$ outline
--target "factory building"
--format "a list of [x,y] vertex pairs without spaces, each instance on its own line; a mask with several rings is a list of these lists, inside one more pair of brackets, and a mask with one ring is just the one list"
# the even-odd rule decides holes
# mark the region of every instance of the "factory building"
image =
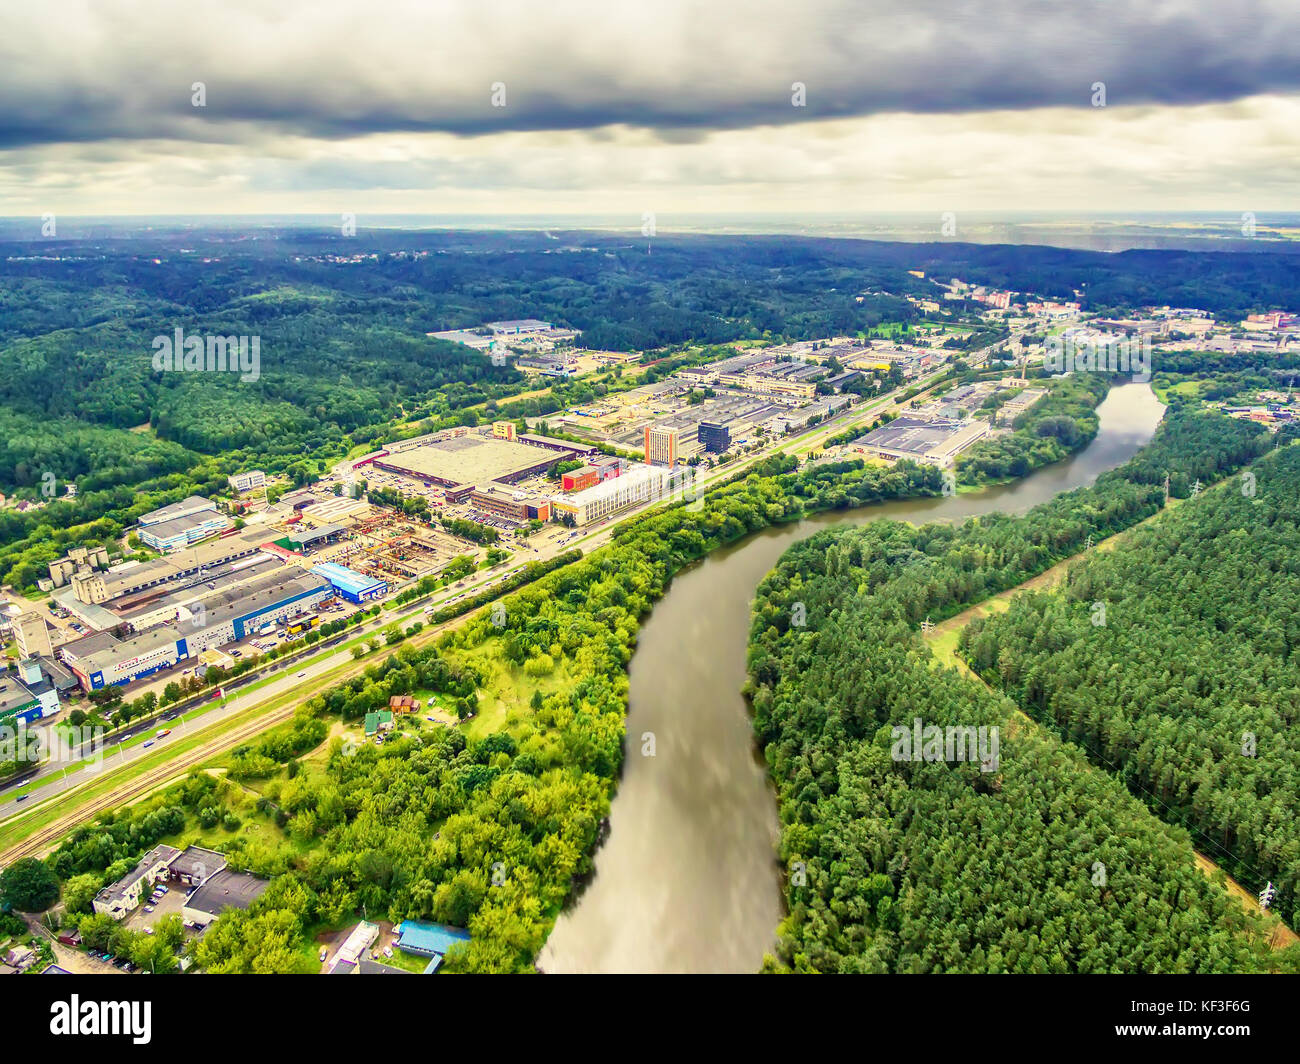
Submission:
[[213,509],[143,526],[138,531],[139,539],[147,546],[167,554],[179,550],[231,527],[231,523],[228,518]]
[[568,496],[557,497],[551,501],[556,516],[568,515],[578,527],[615,515],[638,504],[670,498],[676,492],[682,491],[693,475],[693,470],[680,469],[675,471],[660,467],[634,466],[624,474]]
[[386,581],[365,575],[335,563],[323,563],[312,567],[311,573],[326,580],[336,593],[346,601],[357,604],[380,598],[387,593],[388,585]]
[[[485,511],[520,523],[535,519],[544,521],[549,520],[551,513],[551,505],[549,500],[536,498],[521,492],[511,492],[490,485],[485,487],[475,488],[468,497],[471,504]],[[593,476],[592,483],[596,482]]]

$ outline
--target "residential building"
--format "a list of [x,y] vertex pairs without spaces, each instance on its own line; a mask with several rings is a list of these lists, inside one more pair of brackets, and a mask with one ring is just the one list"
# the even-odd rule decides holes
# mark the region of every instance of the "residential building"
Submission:
[[139,906],[142,892],[145,886],[165,877],[168,863],[181,852],[169,845],[159,845],[148,852],[132,870],[116,882],[101,889],[92,901],[94,912],[110,915],[119,921]]

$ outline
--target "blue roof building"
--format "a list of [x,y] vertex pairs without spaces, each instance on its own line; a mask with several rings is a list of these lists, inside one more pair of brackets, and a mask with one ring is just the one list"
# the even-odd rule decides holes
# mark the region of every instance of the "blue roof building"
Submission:
[[362,574],[336,563],[321,563],[312,567],[311,572],[327,579],[338,594],[346,600],[353,603],[359,603],[382,597],[389,589],[386,581]]
[[471,937],[467,930],[442,925],[405,920],[396,927],[397,938],[394,944],[405,952],[432,958],[430,965],[425,969],[426,973],[436,970],[446,952],[457,943],[470,941]]

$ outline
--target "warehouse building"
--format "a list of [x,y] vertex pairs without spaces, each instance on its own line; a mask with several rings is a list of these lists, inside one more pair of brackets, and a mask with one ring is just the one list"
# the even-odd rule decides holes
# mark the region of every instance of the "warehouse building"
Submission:
[[266,529],[248,528],[222,538],[179,551],[167,558],[123,565],[107,571],[78,573],[71,581],[76,601],[89,604],[98,604],[147,589],[186,579],[256,553],[270,536]]
[[387,593],[388,585],[386,581],[362,574],[344,566],[334,563],[323,563],[312,567],[312,573],[325,580],[340,597],[349,602],[358,604],[380,598]]
[[989,433],[990,427],[987,422],[980,420],[961,422],[936,419],[927,421],[908,417],[899,417],[854,442],[853,446],[858,450],[887,459],[909,459],[945,467],[951,465],[958,454]]
[[98,633],[99,637],[112,642],[102,649],[85,648],[89,651],[83,655],[75,643],[63,648],[64,660],[78,678],[84,691],[89,691],[116,684],[127,684],[173,666],[189,655],[185,638],[175,625],[163,625],[138,634],[126,640],[119,640],[107,633]]
[[42,674],[39,663],[33,659],[26,659],[19,663],[18,673],[0,672],[0,727],[13,728],[56,713],[60,707],[59,695],[54,687]]
[[209,500],[195,495],[146,513],[137,519],[140,526],[154,525],[216,509],[215,504]]
[[63,659],[87,691],[115,684],[128,684],[173,666],[206,650],[242,639],[266,623],[278,623],[307,611],[333,594],[329,580],[294,569],[282,569],[250,584],[218,591],[196,603],[179,607],[177,620],[145,630],[123,641],[105,632],[62,647]]
[[176,551],[229,528],[232,524],[227,517],[212,509],[144,526],[138,530],[139,538],[145,545],[164,553]]
[[521,436],[517,442],[472,435],[433,440],[374,461],[376,468],[405,475],[421,481],[446,488],[495,482],[509,484],[544,472],[557,462],[575,457],[579,448],[562,445],[553,448],[531,445],[531,437]]

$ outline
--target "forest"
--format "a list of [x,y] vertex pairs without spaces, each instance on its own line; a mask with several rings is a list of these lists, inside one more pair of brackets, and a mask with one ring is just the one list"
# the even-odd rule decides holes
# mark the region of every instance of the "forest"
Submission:
[[1219,486],[1202,491],[1158,521],[1136,530],[1113,550],[1090,553],[1058,591],[1017,596],[1006,614],[975,620],[962,632],[961,649],[970,665],[1023,709],[1118,777],[1159,817],[1189,829],[1198,846],[1256,894],[1271,880],[1279,892],[1273,907],[1292,922],[1300,918],[1300,835],[1294,811],[1300,807],[1300,471],[1300,448],[1289,446],[1269,454]]
[[[1163,477],[1172,470],[1171,495],[1187,499],[1199,479],[1218,479],[1256,458],[1272,445],[1264,430],[1214,414],[1177,408],[1136,458],[1086,488],[1064,494],[1018,518],[994,514],[958,526],[885,523],[825,531],[792,547],[759,589],[751,632],[749,688],[758,738],[778,789],[788,908],[771,970],[844,972],[1182,972],[1294,970],[1300,958],[1267,955],[1263,931],[1238,902],[1196,868],[1187,831],[1161,821],[1127,791],[1120,778],[1090,766],[1083,751],[1015,718],[1011,702],[952,669],[937,668],[918,629],[1035,575],[1099,538],[1127,528],[1164,508]],[[941,727],[1001,729],[1000,762],[993,773],[970,761],[895,760],[891,727],[916,720]]]
[[1060,460],[1090,443],[1097,433],[1099,424],[1096,408],[1109,391],[1110,382],[1102,375],[1079,374],[1047,382],[1048,394],[1015,419],[1012,433],[981,440],[958,458],[956,464],[957,479],[964,484],[979,484],[1021,477],[1041,467]]

